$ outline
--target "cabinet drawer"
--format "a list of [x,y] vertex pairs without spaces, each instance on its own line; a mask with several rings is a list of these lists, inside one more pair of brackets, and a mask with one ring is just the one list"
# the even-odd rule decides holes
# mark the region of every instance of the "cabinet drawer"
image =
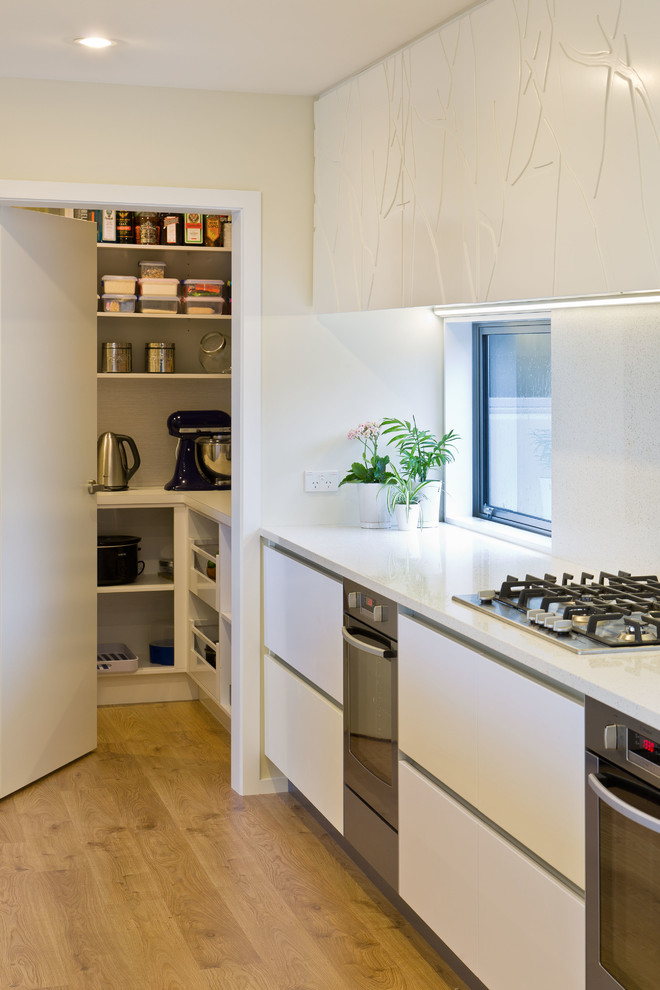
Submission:
[[265,754],[337,830],[343,833],[343,719],[341,710],[273,658],[265,655],[264,664]]
[[478,657],[473,651],[443,636],[421,623],[402,615],[399,619],[399,746],[401,751],[472,804],[477,804],[477,719],[476,696]]
[[404,761],[399,767],[400,808],[399,812],[400,895],[490,990],[584,990],[584,905],[581,899]]
[[478,887],[477,864],[477,822],[459,805],[407,763],[399,762],[399,893],[419,916],[470,969],[477,971],[477,897]]
[[269,547],[263,548],[264,591],[264,643],[267,648],[341,704],[343,698],[342,583]]

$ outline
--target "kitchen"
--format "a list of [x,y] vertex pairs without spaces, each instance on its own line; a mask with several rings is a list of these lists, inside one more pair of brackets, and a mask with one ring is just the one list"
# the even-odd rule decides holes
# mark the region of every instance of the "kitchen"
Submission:
[[[356,525],[355,492],[344,490],[338,495],[305,495],[300,484],[304,468],[342,468],[353,458],[344,434],[355,422],[388,414],[417,415],[420,421],[442,422],[443,395],[439,385],[443,350],[435,316],[426,308],[314,316],[310,310],[312,206],[312,103],[311,99],[201,94],[193,107],[181,93],[15,79],[3,81],[2,125],[4,133],[21,133],[21,140],[4,144],[0,168],[3,179],[87,183],[117,182],[167,186],[186,182],[193,188],[260,189],[263,197],[262,436],[262,526],[273,528],[296,522]],[[655,411],[650,377],[657,363],[654,341],[656,306],[556,310],[553,314],[553,553],[558,557],[587,562],[589,566],[655,572],[657,555],[653,540],[659,461],[654,433]],[[86,122],[99,113],[129,112],[135,98],[164,126],[171,115],[221,116],[223,132],[208,157],[191,161],[178,147],[170,158],[159,160],[135,147],[129,159],[117,147],[90,147]],[[615,226],[627,220],[629,199],[611,177],[611,193],[598,201]],[[633,264],[645,265],[650,253],[638,231],[620,226],[622,251]],[[647,289],[657,285],[657,277],[637,285],[626,276],[605,288],[586,282],[559,294]],[[521,286],[505,298],[554,294]],[[227,142],[227,133],[247,131],[251,144]],[[68,110],[54,134],[55,109],[63,105]],[[655,151],[647,141],[644,161],[653,163]],[[386,305],[399,305],[405,298],[397,291]],[[281,439],[296,436],[296,444],[283,444]],[[610,5],[602,16],[614,16]],[[437,296],[423,306],[443,301]],[[448,425],[455,425],[449,409]]]

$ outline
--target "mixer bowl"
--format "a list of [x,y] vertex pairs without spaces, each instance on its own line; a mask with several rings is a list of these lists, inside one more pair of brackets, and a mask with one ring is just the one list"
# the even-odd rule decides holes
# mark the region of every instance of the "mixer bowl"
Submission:
[[228,487],[231,481],[231,440],[220,435],[211,437],[201,437],[196,440],[196,450],[199,467],[202,472],[213,484],[223,487]]

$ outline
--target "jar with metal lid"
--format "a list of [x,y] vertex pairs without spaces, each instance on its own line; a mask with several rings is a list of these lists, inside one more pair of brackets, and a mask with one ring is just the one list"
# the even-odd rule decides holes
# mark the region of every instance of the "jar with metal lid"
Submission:
[[231,349],[229,339],[223,334],[217,331],[211,331],[203,336],[200,341],[199,357],[201,365],[207,373],[226,374],[231,373]]
[[140,244],[158,244],[160,239],[160,232],[159,215],[154,212],[143,212],[136,215],[135,223],[136,241]]
[[124,342],[102,342],[101,357],[101,371],[104,373],[130,373],[132,370],[132,344]]
[[152,373],[174,373],[174,361],[175,347],[174,343],[162,342],[148,342],[145,346],[145,371]]

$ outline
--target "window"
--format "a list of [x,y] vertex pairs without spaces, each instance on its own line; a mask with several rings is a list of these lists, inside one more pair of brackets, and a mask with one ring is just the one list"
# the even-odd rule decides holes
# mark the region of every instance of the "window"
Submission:
[[475,385],[474,390],[474,516],[549,535],[551,522],[551,405],[550,324],[548,320],[474,324]]

